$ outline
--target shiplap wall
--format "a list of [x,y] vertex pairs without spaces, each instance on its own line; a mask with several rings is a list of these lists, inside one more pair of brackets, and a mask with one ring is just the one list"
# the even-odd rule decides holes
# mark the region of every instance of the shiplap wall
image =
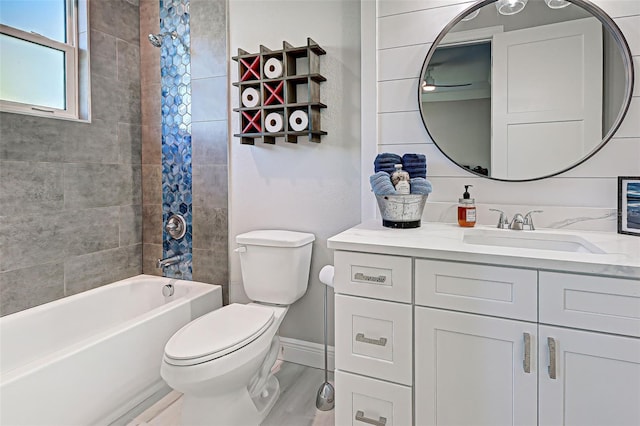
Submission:
[[[378,152],[419,152],[427,155],[429,178],[434,186],[425,215],[429,220],[455,221],[454,205],[462,193],[464,184],[474,184],[473,193],[479,206],[479,223],[488,224],[495,222],[495,216],[485,210],[490,207],[501,207],[513,213],[531,207],[544,208],[541,225],[561,224],[571,217],[608,217],[597,225],[591,220],[573,228],[615,230],[616,225],[614,215],[617,204],[617,175],[640,176],[640,0],[598,0],[593,2],[610,15],[623,32],[633,54],[636,82],[633,99],[626,118],[612,140],[592,158],[570,171],[552,178],[531,182],[501,182],[477,177],[452,163],[433,144],[421,121],[417,98],[419,76],[424,59],[434,40],[447,23],[475,2],[455,0],[417,0],[411,1],[377,0],[374,23],[363,23],[363,64],[368,56],[376,55],[377,69],[363,70],[363,95],[370,100],[377,98],[377,112],[363,117],[363,129],[376,121],[376,130],[371,132],[373,138],[363,139],[362,155],[363,195],[363,220],[375,212],[374,198],[364,185],[372,171],[373,156]],[[375,53],[371,42],[367,47],[364,40],[376,40]],[[366,87],[368,81],[376,81],[374,86]],[[371,145],[374,139],[377,143],[376,150]],[[375,78],[364,73],[375,72]]]

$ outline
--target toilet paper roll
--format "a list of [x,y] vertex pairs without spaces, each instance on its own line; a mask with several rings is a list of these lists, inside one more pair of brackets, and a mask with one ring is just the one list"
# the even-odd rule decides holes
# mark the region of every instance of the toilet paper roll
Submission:
[[273,133],[282,131],[284,127],[284,118],[282,114],[274,112],[268,114],[265,118],[265,127],[267,132]]
[[283,65],[281,61],[276,58],[270,58],[265,62],[264,69],[264,74],[267,78],[272,79],[281,77],[283,74]]
[[289,123],[291,130],[296,131],[303,131],[307,129],[308,125],[308,116],[306,112],[302,110],[296,110],[290,115],[289,119]]
[[243,106],[248,107],[255,107],[259,104],[260,100],[260,94],[258,90],[254,88],[250,87],[245,89],[242,93],[242,102]]
[[330,265],[326,265],[320,270],[319,275],[319,280],[324,284],[328,286],[333,288],[334,286],[334,266]]

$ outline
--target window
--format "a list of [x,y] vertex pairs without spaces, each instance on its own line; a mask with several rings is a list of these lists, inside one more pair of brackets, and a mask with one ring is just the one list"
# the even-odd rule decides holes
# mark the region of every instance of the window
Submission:
[[[87,0],[0,0],[0,109],[4,111],[69,119],[88,119],[88,92],[88,69],[86,49],[87,43]],[[84,82],[81,86],[79,80]]]

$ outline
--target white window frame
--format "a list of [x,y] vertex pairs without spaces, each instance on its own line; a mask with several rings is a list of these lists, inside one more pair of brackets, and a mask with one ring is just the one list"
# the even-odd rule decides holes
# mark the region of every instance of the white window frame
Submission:
[[[0,111],[64,119],[77,120],[81,119],[79,112],[79,65],[78,61],[79,27],[78,0],[66,0],[66,44],[33,32],[29,32],[6,25],[0,24],[0,33],[21,40],[37,44],[64,52],[65,56],[65,110],[46,106],[16,102],[0,99]],[[88,7],[88,0],[84,0],[84,5],[85,14]],[[83,17],[88,22],[88,17]]]

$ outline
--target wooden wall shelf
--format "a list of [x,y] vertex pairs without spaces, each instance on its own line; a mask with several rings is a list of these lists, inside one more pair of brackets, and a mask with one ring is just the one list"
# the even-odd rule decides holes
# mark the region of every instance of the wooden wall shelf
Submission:
[[[253,54],[240,49],[232,59],[238,63],[239,71],[238,76],[240,81],[232,83],[239,88],[239,107],[232,110],[240,114],[240,133],[233,135],[240,138],[242,144],[254,144],[257,139],[269,144],[275,144],[277,138],[283,138],[286,142],[297,143],[299,137],[307,136],[310,142],[319,142],[327,132],[321,130],[321,109],[328,107],[320,101],[320,84],[327,79],[320,74],[320,56],[327,52],[311,39],[307,37],[307,46],[295,47],[284,41],[282,50],[272,50],[260,45],[260,53]],[[290,124],[290,118],[293,113],[299,119]],[[305,115],[308,123],[304,126]],[[282,120],[282,127],[277,126]]]

